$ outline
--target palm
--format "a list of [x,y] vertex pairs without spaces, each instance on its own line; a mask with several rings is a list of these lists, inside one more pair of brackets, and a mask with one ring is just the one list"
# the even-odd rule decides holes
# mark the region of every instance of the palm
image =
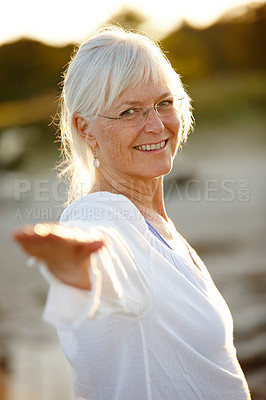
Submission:
[[28,226],[13,232],[13,237],[22,247],[28,254],[44,261],[52,272],[60,279],[64,282],[84,289],[89,289],[90,285],[88,273],[89,258],[92,253],[100,249],[103,245],[103,241],[90,241],[89,238],[80,231],[76,229],[63,226],[59,226],[55,224],[39,224],[35,226]]

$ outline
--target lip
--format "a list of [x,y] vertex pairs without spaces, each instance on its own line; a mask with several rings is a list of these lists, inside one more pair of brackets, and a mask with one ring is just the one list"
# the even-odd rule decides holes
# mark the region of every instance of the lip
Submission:
[[[169,139],[165,139],[160,141],[151,143],[139,144],[141,145],[134,146],[134,149],[140,151],[144,153],[148,153],[157,152],[161,150],[164,150],[167,145]],[[139,149],[139,147],[145,146],[149,146],[156,145],[165,142],[164,146],[162,147],[148,150]]]

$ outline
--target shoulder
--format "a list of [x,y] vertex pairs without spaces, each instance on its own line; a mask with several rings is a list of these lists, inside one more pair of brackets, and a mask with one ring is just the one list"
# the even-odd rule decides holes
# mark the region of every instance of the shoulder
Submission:
[[77,222],[84,224],[88,224],[91,226],[99,225],[106,226],[111,226],[121,228],[125,228],[130,226],[136,229],[142,233],[146,232],[148,228],[142,215],[132,202],[126,197],[122,195],[105,192],[97,192],[85,196],[79,199],[66,208],[62,214],[60,219],[60,223],[65,224]]
[[139,211],[129,199],[122,195],[118,195],[107,192],[100,192],[87,195],[74,202],[68,207],[64,211],[60,219],[60,224],[64,224],[79,229],[89,235],[90,239],[95,240],[104,239],[105,243],[105,249],[108,248],[110,253],[115,254],[120,256],[126,255],[134,259],[138,259],[138,266],[140,263],[139,259],[150,255],[151,248],[149,238],[149,230],[144,218]]

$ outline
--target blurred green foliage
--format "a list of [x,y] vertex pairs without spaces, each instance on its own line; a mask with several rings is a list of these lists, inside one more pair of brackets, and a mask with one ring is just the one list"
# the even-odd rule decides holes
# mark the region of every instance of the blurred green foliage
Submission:
[[[183,80],[193,98],[196,117],[202,119],[211,119],[223,121],[236,115],[251,113],[262,115],[265,108],[265,84],[266,50],[265,46],[266,30],[266,4],[247,7],[245,13],[239,17],[225,16],[216,24],[205,29],[196,29],[184,23],[181,28],[177,29],[162,40],[161,45],[177,72],[181,73]],[[12,126],[23,126],[35,124],[40,122],[49,124],[56,113],[57,108],[56,99],[60,92],[60,83],[62,79],[62,73],[70,59],[74,46],[54,47],[35,41],[23,39],[16,42],[6,44],[0,47],[0,130]],[[131,10],[123,10],[108,22],[117,23],[123,26],[138,28],[146,19]]]
[[61,73],[65,65],[68,63],[70,55],[73,49],[72,45],[64,47],[52,47],[42,43],[25,39],[22,39],[16,42],[4,45],[0,47],[0,83],[1,87],[0,96],[0,102],[5,101],[30,97],[30,96],[51,90],[57,90],[57,86],[61,79]]
[[238,73],[250,71],[265,71],[266,63],[266,3],[256,8],[248,8],[245,14],[241,17],[229,19],[223,18],[217,23],[205,29],[195,29],[185,24],[179,29],[173,32],[163,40],[163,48],[167,50],[167,56],[177,70],[181,72],[184,78],[194,79],[219,73]]
[[[186,79],[196,79],[218,73],[257,71],[265,71],[266,63],[266,50],[265,46],[266,30],[266,4],[247,9],[246,14],[240,18],[223,19],[216,24],[205,29],[196,29],[185,24],[162,40],[162,46],[173,65],[182,75]],[[28,97],[49,90],[59,90],[57,86],[61,79],[61,73],[68,62],[74,46],[70,45],[65,47],[53,47],[34,41],[23,39],[17,42],[4,45],[0,47],[0,102]],[[109,21],[113,22],[117,21],[122,25],[136,27],[144,21],[139,15],[126,10]]]
[[146,20],[146,18],[141,14],[135,10],[127,8],[122,8],[119,12],[111,17],[107,22],[107,24],[116,25],[121,26],[127,29],[127,28],[134,29],[139,29],[141,26]]

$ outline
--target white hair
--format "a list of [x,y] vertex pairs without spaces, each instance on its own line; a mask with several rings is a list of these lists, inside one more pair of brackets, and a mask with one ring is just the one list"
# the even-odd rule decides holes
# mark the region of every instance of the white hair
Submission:
[[180,143],[185,142],[192,124],[192,118],[190,100],[184,89],[179,76],[174,70],[158,45],[147,35],[124,30],[118,27],[108,26],[99,30],[79,47],[72,58],[65,73],[61,101],[61,116],[60,120],[62,151],[61,176],[65,176],[69,179],[70,185],[68,193],[68,203],[70,203],[89,191],[94,182],[94,169],[92,165],[92,152],[90,147],[81,137],[74,124],[73,118],[77,114],[90,122],[94,118],[93,114],[108,112],[113,103],[124,90],[130,87],[134,87],[141,83],[145,83],[150,79],[156,84],[163,81],[172,93],[184,98],[180,112],[181,122],[181,128]]

